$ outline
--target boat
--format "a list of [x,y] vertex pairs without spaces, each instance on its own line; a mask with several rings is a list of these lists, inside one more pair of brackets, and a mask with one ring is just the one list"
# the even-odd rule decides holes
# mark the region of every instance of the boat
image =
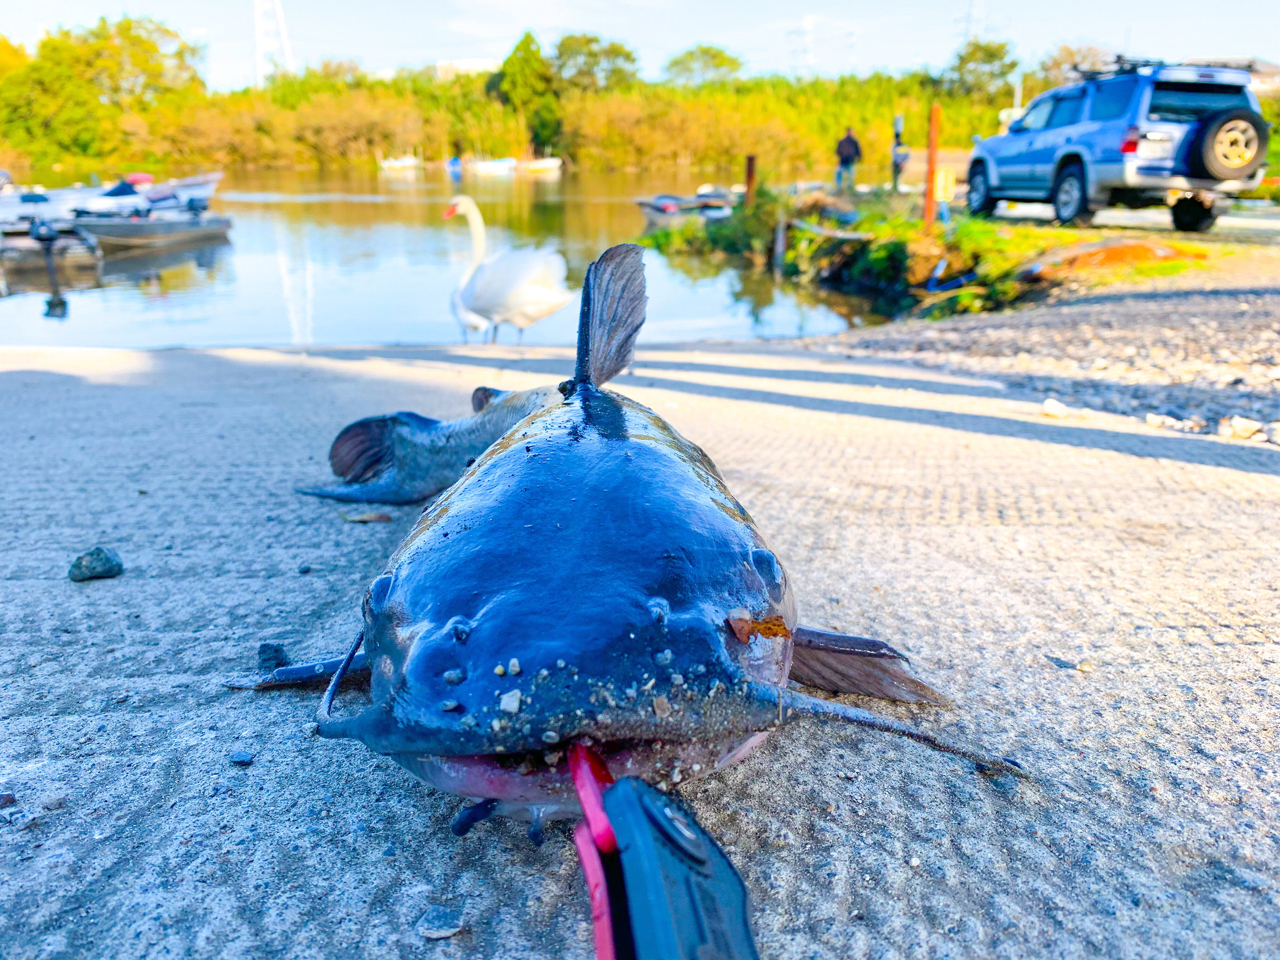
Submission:
[[545,157],[523,162],[518,166],[521,170],[530,174],[542,176],[553,176],[558,175],[562,172],[563,162],[560,157]]
[[421,165],[417,157],[409,155],[398,157],[386,158],[379,161],[379,166],[382,171],[387,172],[402,172],[414,170]]
[[182,208],[191,200],[207,202],[214,194],[223,175],[219,171],[156,183],[150,174],[134,172],[109,186],[78,186],[48,190],[38,187],[23,188],[11,183],[0,185],[0,223],[35,218],[53,221],[73,218],[78,209],[99,213],[130,213],[157,208]]
[[95,238],[105,253],[142,248],[152,248],[181,243],[192,244],[225,238],[233,224],[229,217],[207,214],[198,203],[192,205],[189,212],[177,215],[162,213],[135,216],[82,214],[75,221],[78,230]]
[[469,164],[470,172],[477,176],[511,176],[516,172],[518,161],[512,157],[484,160],[472,160]]
[[706,222],[726,219],[731,215],[741,196],[737,191],[705,184],[700,186],[694,196],[685,196],[661,194],[648,198],[637,198],[636,202],[646,219],[646,229],[661,229],[674,227],[695,220]]

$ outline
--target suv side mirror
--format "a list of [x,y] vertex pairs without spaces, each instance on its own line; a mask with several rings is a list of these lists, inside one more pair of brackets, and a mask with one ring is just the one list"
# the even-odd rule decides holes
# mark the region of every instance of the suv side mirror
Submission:
[[1025,132],[1027,128],[1021,118],[1015,120],[1009,125],[1009,133],[1018,133]]

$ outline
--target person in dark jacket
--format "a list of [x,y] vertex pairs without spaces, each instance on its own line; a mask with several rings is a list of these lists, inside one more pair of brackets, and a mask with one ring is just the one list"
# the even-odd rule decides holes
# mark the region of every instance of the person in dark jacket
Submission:
[[851,128],[846,128],[845,136],[838,142],[836,149],[838,161],[838,167],[836,177],[836,185],[838,189],[847,186],[852,191],[855,181],[855,165],[862,157],[861,147]]

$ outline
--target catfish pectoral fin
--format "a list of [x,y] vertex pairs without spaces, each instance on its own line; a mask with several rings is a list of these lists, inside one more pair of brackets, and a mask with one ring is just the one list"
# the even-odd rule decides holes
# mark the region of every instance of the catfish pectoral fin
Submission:
[[402,505],[418,503],[428,498],[434,491],[424,489],[421,484],[402,482],[398,471],[393,468],[367,482],[335,484],[311,487],[296,487],[295,492],[306,495],[332,499],[344,502],[360,502]]
[[998,757],[964,746],[953,744],[941,738],[890,719],[834,701],[823,700],[787,690],[781,690],[761,684],[752,684],[752,691],[759,700],[780,703],[784,721],[794,717],[808,716],[842,721],[910,739],[939,751],[968,759],[985,768],[1029,779],[1030,775],[1017,761],[1004,757]]
[[[303,685],[331,678],[341,665],[346,657],[339,657],[281,667],[268,674],[256,677],[233,678],[224,682],[225,686],[234,689],[266,690],[298,685]],[[367,657],[363,654],[358,654],[353,658],[346,675],[353,675],[370,672]]]
[[925,703],[937,706],[951,706],[950,699],[912,675],[909,670],[909,660],[901,653],[882,641],[799,627],[793,633],[793,658],[790,677],[800,683],[838,693],[851,693],[908,703]]

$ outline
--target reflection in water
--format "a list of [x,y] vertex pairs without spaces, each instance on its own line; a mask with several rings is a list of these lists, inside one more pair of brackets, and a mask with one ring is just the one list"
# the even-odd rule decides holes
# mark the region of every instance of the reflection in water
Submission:
[[[314,278],[308,231],[306,226],[302,225],[290,231],[284,220],[277,220],[275,229],[277,265],[279,269],[282,296],[290,328],[290,341],[292,345],[307,346],[312,344],[314,335],[313,311],[314,295]],[[302,264],[302,279],[300,284],[295,275],[297,271],[296,263],[300,260]],[[302,254],[296,254],[300,245]]]
[[[462,338],[449,309],[451,293],[471,259],[467,231],[448,229],[441,215],[458,187],[438,172],[424,171],[414,177],[378,178],[353,172],[336,175],[273,172],[229,175],[213,205],[234,220],[230,246],[219,247],[204,264],[192,250],[165,262],[105,263],[99,289],[70,291],[70,320],[57,327],[40,318],[42,303],[20,294],[0,301],[0,343],[139,347],[366,343],[456,343]],[[680,261],[645,252],[650,311],[640,340],[651,343],[707,338],[740,339],[838,331],[866,315],[859,304],[829,292],[775,285],[769,274],[738,270],[719,260]],[[699,183],[692,177],[594,174],[549,181],[526,178],[463,181],[461,189],[475,198],[488,224],[491,249],[546,246],[567,258],[570,287],[579,287],[587,264],[611,244],[636,239],[645,227],[634,197],[659,192],[692,193]],[[575,341],[577,297],[568,305],[526,331],[524,343],[568,345]]]

